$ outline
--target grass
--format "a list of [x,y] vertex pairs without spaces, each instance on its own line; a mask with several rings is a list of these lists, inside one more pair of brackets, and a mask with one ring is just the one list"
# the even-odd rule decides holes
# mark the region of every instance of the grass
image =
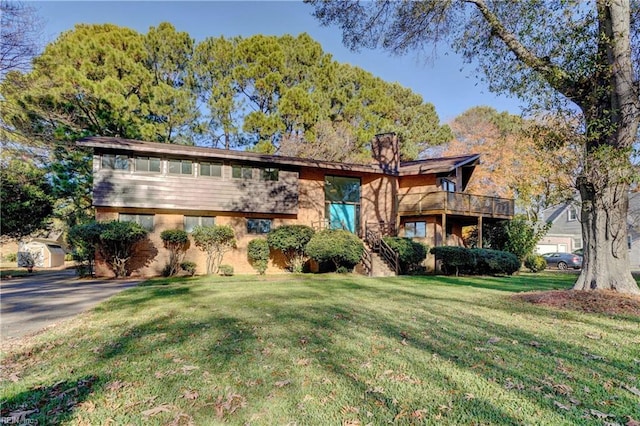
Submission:
[[324,275],[248,276],[152,280],[116,296],[93,310],[12,348],[2,350],[2,417],[17,416],[44,424],[282,424],[527,424],[546,425],[622,423],[640,420],[640,317],[615,317],[538,307],[508,297],[518,291],[570,288],[575,275],[548,273],[504,278],[406,277],[371,279],[353,275]]

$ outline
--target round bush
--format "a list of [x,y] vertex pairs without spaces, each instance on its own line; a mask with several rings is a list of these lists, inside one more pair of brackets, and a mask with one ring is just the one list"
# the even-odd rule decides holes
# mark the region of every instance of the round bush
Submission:
[[267,269],[269,256],[270,252],[269,245],[265,239],[254,239],[249,242],[248,247],[247,253],[248,259],[256,271],[261,275],[263,275]]
[[529,254],[525,259],[524,265],[528,269],[533,273],[537,273],[542,271],[546,269],[547,265],[545,258],[541,255],[537,254]]
[[399,255],[400,265],[403,273],[408,273],[416,271],[420,269],[422,261],[424,261],[428,250],[426,246],[409,238],[395,237],[384,237],[383,240],[386,243]]
[[356,235],[344,230],[325,230],[315,234],[308,243],[306,249],[308,255],[313,259],[320,263],[329,262],[333,264],[336,270],[343,270],[341,267],[352,270],[355,265],[359,263],[364,252],[364,246],[362,242]]

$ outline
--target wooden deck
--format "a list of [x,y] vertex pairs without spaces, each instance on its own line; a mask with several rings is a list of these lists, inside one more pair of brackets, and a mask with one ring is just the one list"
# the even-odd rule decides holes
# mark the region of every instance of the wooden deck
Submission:
[[514,214],[514,200],[502,198],[441,191],[434,192],[399,195],[398,211],[401,216],[419,215],[442,214],[478,217],[486,217],[500,219],[511,219]]

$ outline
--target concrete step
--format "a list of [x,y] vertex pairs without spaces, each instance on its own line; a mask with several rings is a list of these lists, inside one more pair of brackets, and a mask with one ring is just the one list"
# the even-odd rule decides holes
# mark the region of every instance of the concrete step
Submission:
[[377,277],[385,277],[396,276],[395,272],[391,269],[389,267],[386,263],[380,256],[377,252],[372,252],[372,272],[373,270],[372,276]]

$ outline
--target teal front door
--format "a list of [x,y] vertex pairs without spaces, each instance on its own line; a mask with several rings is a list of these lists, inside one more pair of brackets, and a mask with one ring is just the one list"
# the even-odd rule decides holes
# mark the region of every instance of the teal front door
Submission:
[[356,233],[356,205],[352,204],[338,203],[332,203],[329,205],[330,225],[330,229],[343,229],[353,233]]

